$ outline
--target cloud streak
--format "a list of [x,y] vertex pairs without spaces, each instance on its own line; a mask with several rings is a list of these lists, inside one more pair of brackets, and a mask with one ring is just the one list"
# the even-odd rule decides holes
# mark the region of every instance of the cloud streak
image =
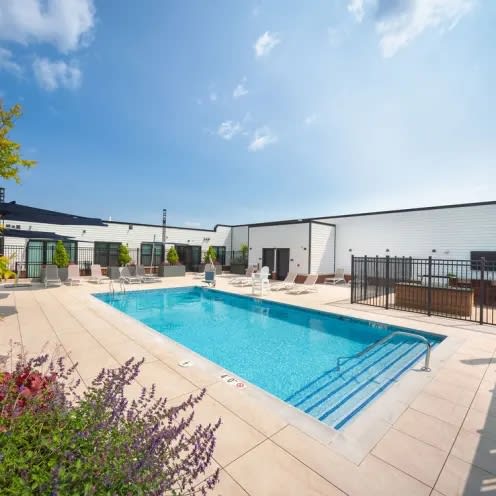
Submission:
[[40,86],[47,91],[52,91],[59,88],[76,89],[81,85],[82,74],[78,67],[73,64],[68,64],[62,61],[52,61],[46,58],[36,58],[33,64],[33,70],[36,78]]
[[252,140],[249,145],[248,148],[250,151],[255,152],[265,149],[268,145],[273,144],[277,142],[277,138],[266,125],[255,130]]
[[10,50],[0,47],[0,71],[5,71],[19,77],[22,73],[22,67],[13,60],[12,53]]
[[230,140],[242,131],[242,127],[240,123],[229,120],[221,123],[217,131],[218,136],[225,140]]
[[267,31],[259,37],[256,42],[254,46],[255,54],[257,58],[263,57],[269,55],[270,53],[281,41],[277,33],[271,33]]
[[233,98],[236,99],[240,98],[248,94],[248,91],[245,86],[246,81],[246,77],[244,77],[241,82],[237,85],[233,91]]

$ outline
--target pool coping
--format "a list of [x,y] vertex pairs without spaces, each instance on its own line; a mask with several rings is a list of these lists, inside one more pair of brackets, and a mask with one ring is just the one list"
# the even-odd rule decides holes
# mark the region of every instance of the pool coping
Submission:
[[258,386],[240,377],[234,373],[129,315],[119,310],[95,296],[109,291],[89,293],[93,301],[106,308],[110,308],[133,323],[137,323],[155,337],[158,337],[170,347],[175,347],[188,359],[194,356],[194,367],[198,367],[207,374],[212,376],[212,381],[209,385],[222,381],[220,376],[226,373],[246,383],[247,388],[238,390],[238,394],[246,394],[252,397],[260,406],[277,412],[285,421],[352,462],[358,465],[392,426],[424,387],[435,378],[436,372],[448,358],[452,356],[465,340],[461,338],[429,330],[419,329],[414,326],[407,327],[378,320],[371,320],[339,312],[313,308],[251,295],[245,295],[232,291],[209,288],[195,284],[165,288],[141,288],[129,292],[140,292],[150,290],[183,289],[197,287],[230,295],[273,303],[306,311],[315,312],[340,318],[348,318],[367,323],[375,323],[400,329],[413,330],[421,334],[428,334],[445,338],[433,348],[431,356],[431,373],[421,372],[418,366],[423,356],[393,384],[388,387],[340,430],[336,430]]

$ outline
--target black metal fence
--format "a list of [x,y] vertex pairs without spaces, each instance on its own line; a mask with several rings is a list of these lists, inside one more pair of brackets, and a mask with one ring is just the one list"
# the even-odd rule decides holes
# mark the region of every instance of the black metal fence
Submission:
[[496,324],[496,262],[488,262],[484,258],[468,260],[454,260],[431,258],[421,259],[409,257],[352,257],[351,303],[359,303],[387,309],[395,309],[459,319],[486,324]]

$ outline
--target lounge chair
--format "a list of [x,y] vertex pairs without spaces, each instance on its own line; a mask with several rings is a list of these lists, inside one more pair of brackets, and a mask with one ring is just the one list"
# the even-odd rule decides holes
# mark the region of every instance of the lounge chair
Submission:
[[300,294],[312,292],[317,292],[316,283],[318,279],[318,275],[307,275],[305,281],[301,284],[295,284],[295,286],[287,291],[288,294]]
[[147,283],[160,282],[161,280],[160,278],[156,276],[151,273],[150,274],[146,274],[145,267],[140,265],[136,266],[136,276],[137,278],[141,278],[142,282]]
[[119,280],[127,284],[138,284],[142,283],[142,278],[135,276],[131,275],[130,268],[126,266],[121,268],[120,272],[120,276]]
[[230,280],[231,285],[232,284],[237,284],[244,283],[248,280],[251,281],[251,277],[252,275],[255,271],[256,270],[254,266],[250,266],[246,269],[245,276],[242,276],[236,277]]
[[62,283],[60,277],[59,278],[58,267],[55,265],[46,265],[45,270],[45,278],[44,283],[46,288],[49,285],[59,285],[59,287]]
[[335,285],[340,282],[346,283],[344,276],[344,268],[338,268],[335,273],[333,277],[326,278],[324,281],[327,284],[333,284]]
[[203,283],[208,284],[206,285],[211,286],[215,287],[216,283],[216,271],[215,266],[206,266],[205,269]]
[[98,284],[102,283],[101,282],[109,280],[109,277],[105,276],[102,275],[101,266],[98,264],[93,264],[95,265],[91,265],[91,275],[89,279],[90,282],[95,282]]
[[75,284],[79,285],[81,282],[80,275],[79,266],[74,264],[68,266],[68,276],[67,281],[71,286]]
[[270,289],[273,291],[279,291],[291,289],[293,287],[294,287],[297,274],[292,272],[288,272],[286,278],[282,281],[275,282],[271,284]]

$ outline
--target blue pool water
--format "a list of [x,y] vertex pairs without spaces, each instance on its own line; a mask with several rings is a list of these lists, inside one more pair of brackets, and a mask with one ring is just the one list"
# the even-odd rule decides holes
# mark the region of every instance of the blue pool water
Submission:
[[[358,358],[342,359],[338,368],[338,358],[353,356],[371,344],[400,328],[296,307],[198,287],[127,292],[123,294],[98,294],[94,296],[216,363],[239,376],[333,427],[339,429],[421,358],[425,352],[425,345],[411,337],[397,336]],[[424,334],[434,346],[443,337]]]

